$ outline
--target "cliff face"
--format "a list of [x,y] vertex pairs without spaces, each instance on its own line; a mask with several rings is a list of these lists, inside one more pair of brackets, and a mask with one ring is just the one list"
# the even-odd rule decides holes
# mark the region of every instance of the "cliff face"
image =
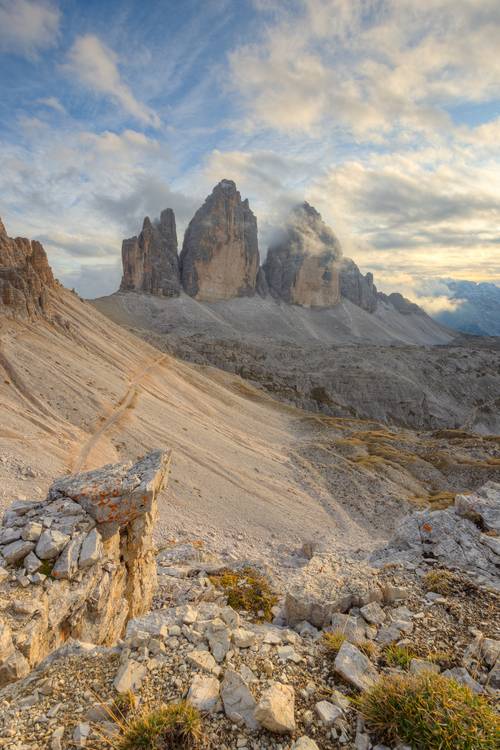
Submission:
[[340,301],[339,278],[339,260],[341,256],[341,247],[334,233],[323,221],[319,213],[306,202],[292,210],[282,237],[270,247],[263,267],[270,293],[274,296],[287,302],[304,306],[329,307],[336,305]]
[[174,213],[172,209],[165,209],[161,214],[159,224],[153,224],[148,217],[145,217],[142,230],[139,236],[124,240],[122,246],[123,277],[121,284],[121,291],[140,291],[159,296],[178,296],[180,289],[180,280],[176,226]]
[[225,300],[236,297],[255,295],[257,274],[259,267],[259,256],[257,236],[257,221],[248,204],[248,200],[242,200],[234,182],[229,180],[222,180],[214,189],[203,205],[196,213],[186,231],[181,256],[181,276],[184,289],[189,295],[203,301]]
[[350,258],[344,258],[340,270],[340,291],[341,295],[366,311],[371,313],[376,310],[378,296],[377,289],[373,282],[373,275],[370,273],[363,275],[355,263]]
[[149,610],[156,585],[156,568],[152,532],[157,513],[157,495],[163,485],[170,459],[170,452],[155,451],[136,463],[109,465],[98,470],[62,478],[53,484],[44,502],[17,501],[6,512],[0,534],[0,686],[24,676],[43,658],[70,637],[97,644],[111,645],[120,637],[128,620]]
[[23,238],[12,238],[8,237],[4,226],[0,219],[0,314],[9,314],[24,317],[36,317],[50,312],[50,295],[49,290],[55,287],[55,281],[45,252],[42,245],[37,241],[33,241]]

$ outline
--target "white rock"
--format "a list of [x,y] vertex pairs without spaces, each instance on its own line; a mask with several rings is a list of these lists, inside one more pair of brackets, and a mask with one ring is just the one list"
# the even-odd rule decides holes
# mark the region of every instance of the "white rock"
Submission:
[[325,700],[323,700],[315,704],[316,712],[319,718],[326,726],[330,726],[339,718],[343,716],[343,712],[341,708]]
[[295,663],[299,663],[302,661],[302,657],[297,653],[291,645],[285,646],[279,646],[277,649],[277,655],[280,661],[292,661]]
[[310,738],[306,736],[302,736],[295,741],[292,746],[290,750],[319,750],[319,748],[315,741]]
[[62,739],[64,735],[64,728],[65,727],[61,726],[56,728],[53,732],[51,736],[51,741],[50,750],[62,750]]
[[294,708],[295,696],[293,687],[279,683],[273,683],[268,689],[264,691],[255,711],[255,719],[264,727],[270,731],[278,733],[284,733],[293,732],[295,728],[295,723]]
[[256,707],[256,702],[246,683],[238,673],[231,669],[227,669],[221,687],[221,694],[225,713],[230,720],[239,725],[244,723],[249,729],[253,730],[257,729],[259,725],[254,716],[254,712]]
[[33,574],[41,567],[42,563],[36,555],[31,551],[25,558],[23,563],[26,570],[28,574]]
[[146,674],[147,670],[144,665],[132,659],[130,659],[121,665],[114,680],[114,686],[118,693],[126,693],[129,691],[134,691],[139,688]]
[[219,619],[215,619],[210,625],[206,633],[212,653],[217,662],[222,662],[224,659],[230,647],[230,643],[229,630],[223,621]]
[[78,567],[84,569],[93,565],[99,561],[103,554],[103,548],[102,539],[100,534],[95,527],[87,535],[83,541],[78,562]]
[[22,529],[18,527],[5,527],[0,533],[0,545],[6,545],[18,540],[21,539]]
[[247,630],[243,628],[237,628],[232,631],[232,639],[235,645],[240,648],[248,648],[254,643],[255,639],[255,634],[251,631]]
[[12,564],[20,560],[30,553],[34,548],[35,546],[33,542],[22,540],[18,540],[9,544],[2,549],[3,556],[8,564]]
[[266,644],[274,645],[278,645],[282,643],[282,639],[281,635],[278,631],[274,630],[268,630],[265,635],[263,641]]
[[73,732],[73,742],[76,747],[85,747],[87,742],[88,737],[90,733],[90,725],[87,723],[78,723]]
[[364,619],[370,624],[376,625],[380,625],[386,620],[386,615],[384,611],[378,602],[373,601],[362,607],[361,607],[360,611]]
[[366,690],[374,684],[378,676],[377,670],[366,656],[358,649],[353,645],[345,641],[342,645],[335,659],[334,666],[335,671],[348,682],[360,690]]
[[201,711],[213,712],[217,712],[221,710],[222,706],[219,695],[220,691],[220,685],[219,680],[215,677],[209,677],[200,675],[196,675],[193,680],[188,693],[187,701],[196,708]]
[[35,551],[36,555],[42,560],[49,559],[54,559],[64,548],[69,541],[70,537],[54,529],[46,529],[41,535],[36,546]]
[[22,540],[32,541],[37,542],[42,532],[43,528],[42,524],[37,522],[28,522],[22,529]]
[[240,624],[240,616],[233,608],[229,606],[224,606],[220,612],[220,616],[225,623],[232,629],[239,628]]
[[60,579],[70,579],[78,572],[78,561],[82,544],[84,538],[84,534],[77,534],[70,540],[61,553],[54,566],[51,574],[53,578]]
[[187,661],[195,666],[195,667],[207,672],[211,673],[216,666],[216,662],[213,656],[207,651],[192,650],[187,656]]

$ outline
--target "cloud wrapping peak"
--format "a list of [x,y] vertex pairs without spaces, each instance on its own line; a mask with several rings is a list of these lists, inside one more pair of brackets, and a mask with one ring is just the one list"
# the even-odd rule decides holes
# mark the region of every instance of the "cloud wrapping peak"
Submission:
[[62,67],[66,72],[74,77],[84,86],[95,94],[108,95],[130,115],[145,125],[157,128],[161,125],[158,115],[149,107],[138,100],[121,77],[118,65],[118,56],[96,36],[91,33],[77,37],[69,52],[67,63]]
[[58,38],[60,19],[60,13],[58,7],[50,0],[0,0],[0,52],[8,52],[34,58],[38,52],[54,45]]

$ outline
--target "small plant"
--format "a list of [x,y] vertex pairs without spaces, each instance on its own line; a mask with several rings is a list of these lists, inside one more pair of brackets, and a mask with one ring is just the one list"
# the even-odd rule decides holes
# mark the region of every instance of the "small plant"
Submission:
[[123,733],[115,745],[116,750],[190,750],[201,747],[203,737],[202,720],[198,710],[184,701],[181,701],[143,712],[121,726]]
[[395,745],[402,742],[419,750],[497,750],[500,725],[498,716],[485,698],[474,694],[469,688],[443,676],[427,672],[416,675],[392,675],[384,677],[356,700],[356,704],[371,731],[381,740],[390,745]]
[[272,608],[277,604],[278,598],[272,590],[267,580],[256,570],[250,567],[239,570],[224,570],[220,573],[209,577],[213,585],[223,589],[227,597],[228,605],[237,610],[244,610],[251,613],[260,621],[272,621]]
[[53,568],[54,566],[54,561],[47,560],[43,560],[41,566],[39,567],[37,572],[46,576],[51,577]]
[[369,659],[374,659],[378,654],[378,649],[376,644],[372,641],[368,640],[365,640],[356,644],[359,650],[363,652]]
[[322,637],[323,643],[328,656],[335,657],[342,645],[346,639],[343,633],[338,630],[330,632],[325,632]]
[[451,594],[454,588],[453,584],[457,582],[456,577],[451,571],[443,569],[437,569],[431,571],[424,576],[424,586],[426,591],[431,591],[443,595]]
[[384,654],[385,660],[388,665],[394,667],[398,667],[405,670],[409,670],[411,660],[417,656],[412,650],[405,646],[400,646],[395,644],[391,644],[386,647]]
[[138,699],[132,691],[126,691],[128,692],[116,694],[110,709],[110,714],[114,716],[125,718],[132,712],[136,710],[138,703]]

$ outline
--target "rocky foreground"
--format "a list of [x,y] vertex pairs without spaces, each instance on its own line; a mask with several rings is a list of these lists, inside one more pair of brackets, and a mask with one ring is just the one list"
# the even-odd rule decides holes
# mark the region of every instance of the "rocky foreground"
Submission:
[[297,552],[296,573],[278,584],[269,570],[267,579],[241,559],[228,566],[198,540],[180,543],[173,538],[153,555],[151,545],[158,492],[165,479],[169,456],[156,452],[134,465],[117,465],[56,481],[44,502],[17,502],[6,512],[2,532],[0,674],[0,745],[15,750],[115,747],[137,712],[183,699],[201,712],[205,747],[308,750],[346,747],[358,750],[387,747],[357,710],[356,697],[370,690],[383,675],[441,673],[494,703],[500,689],[499,582],[500,485],[491,483],[474,495],[458,496],[453,507],[436,511],[421,511],[404,519],[390,544],[367,561],[341,555],[310,542]]

